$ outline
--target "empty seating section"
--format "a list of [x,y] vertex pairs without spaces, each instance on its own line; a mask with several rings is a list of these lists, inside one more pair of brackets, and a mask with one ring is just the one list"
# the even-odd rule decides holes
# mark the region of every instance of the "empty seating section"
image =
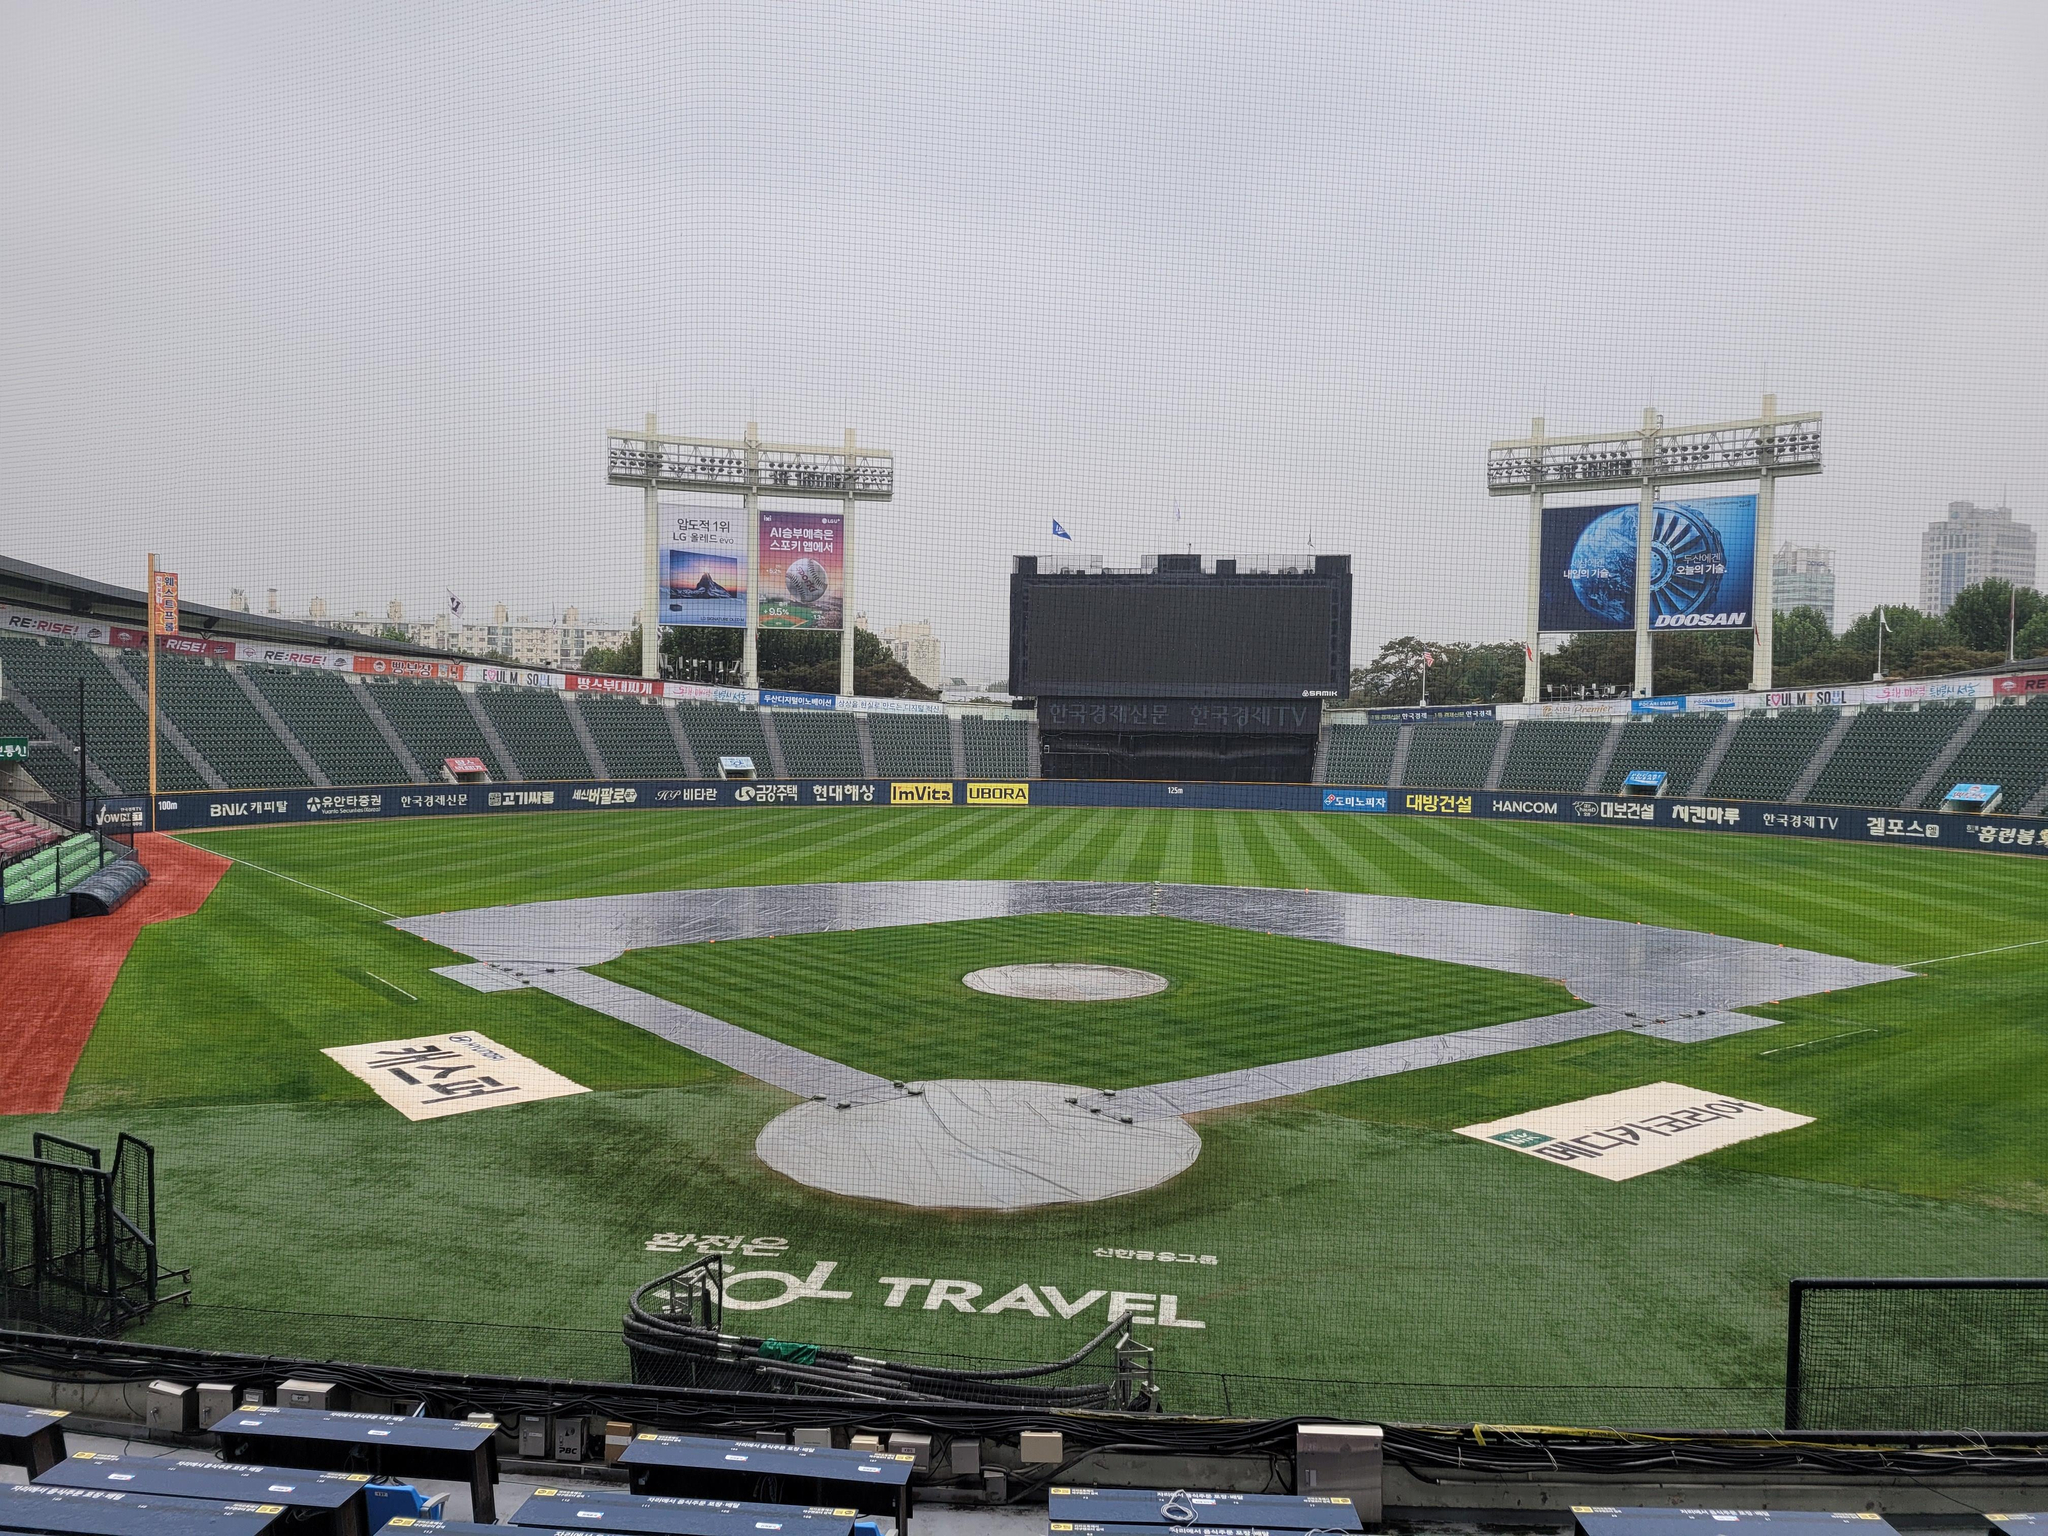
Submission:
[[1970,715],[1972,706],[1941,704],[1909,709],[1864,709],[1855,718],[1805,799],[1811,803],[1898,807],[1957,729]]
[[1484,788],[1501,729],[1497,721],[1474,722],[1434,722],[1415,725],[1403,776],[1403,785],[1420,788]]
[[1772,718],[1762,714],[1750,714],[1743,719],[1708,789],[1712,797],[1781,802],[1837,719],[1833,711],[1793,711]]
[[759,777],[771,777],[775,772],[756,713],[729,705],[695,705],[679,707],[678,716],[700,767],[707,776],[719,777],[719,758],[727,756],[743,756],[752,759]]
[[[50,741],[31,741],[27,768],[30,775],[55,801],[75,804],[79,794],[78,764],[74,752]],[[90,795],[98,792],[98,786],[88,777],[86,792]]]
[[528,780],[578,780],[591,778],[596,771],[576,736],[560,696],[552,690],[485,687],[475,697],[510,752],[520,773]]
[[786,767],[793,778],[858,779],[865,777],[854,721],[851,715],[819,712],[778,711],[775,724]]
[[513,778],[512,766],[499,763],[476,725],[458,689],[453,684],[414,680],[365,683],[368,695],[430,779],[438,778],[445,759],[452,757],[475,757],[489,765],[493,778]]
[[1335,724],[1331,728],[1324,781],[1334,784],[1383,785],[1387,784],[1398,739],[1399,725],[1391,721]]
[[1606,720],[1583,721],[1525,720],[1518,726],[1509,745],[1499,788],[1548,793],[1572,793],[1582,790],[1612,724]]
[[[300,787],[312,782],[223,666],[165,654],[158,659],[158,695],[160,715],[174,721],[190,744],[230,788]],[[122,653],[121,661],[139,681],[146,677],[146,659],[134,653]],[[167,746],[159,743],[159,771],[161,777]]]
[[1665,794],[1682,795],[1690,793],[1695,777],[1726,721],[1725,717],[1711,714],[1645,715],[1627,721],[1619,745],[1599,787],[1606,793],[1618,792],[1629,771],[1660,770],[1666,772]]
[[1948,791],[1957,783],[1994,783],[2002,786],[2001,813],[2016,815],[2048,779],[2048,700],[2036,699],[2024,705],[2004,705],[1989,712],[1974,735],[1921,802],[1923,808],[1938,808]]
[[15,859],[58,842],[64,834],[39,822],[18,814],[4,806],[0,806],[0,863]]
[[45,899],[61,894],[100,866],[106,857],[100,839],[89,833],[77,833],[0,866],[0,899],[10,904]]
[[244,669],[247,676],[333,785],[403,783],[411,777],[364,711],[350,685],[335,674],[301,669],[252,666]]
[[[15,635],[0,635],[0,666],[9,689],[21,693],[62,730],[75,730],[78,681],[86,682],[88,756],[127,794],[143,794],[148,788],[146,726],[143,713],[108,670],[99,653],[89,646],[61,641],[40,642]],[[161,784],[168,789],[194,789],[202,786],[178,752],[167,750],[161,753]]]
[[1029,747],[1026,721],[968,715],[962,720],[967,771],[970,777],[1018,780],[1029,776]]
[[669,728],[669,708],[632,698],[595,693],[579,694],[576,705],[613,778],[686,778],[689,772]]
[[878,773],[886,778],[951,779],[954,771],[948,722],[941,717],[877,714],[867,717]]

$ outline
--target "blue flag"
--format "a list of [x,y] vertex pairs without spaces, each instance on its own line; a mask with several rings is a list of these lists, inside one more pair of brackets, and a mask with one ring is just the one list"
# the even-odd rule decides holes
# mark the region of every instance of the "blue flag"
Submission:
[[1052,522],[1052,530],[1055,537],[1071,541],[1072,537],[1062,526],[1056,518]]

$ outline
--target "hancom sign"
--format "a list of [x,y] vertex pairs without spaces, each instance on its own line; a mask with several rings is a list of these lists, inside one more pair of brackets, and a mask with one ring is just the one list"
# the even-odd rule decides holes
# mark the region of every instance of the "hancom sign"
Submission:
[[[1750,629],[1756,499],[1754,495],[1657,502],[1651,538],[1651,630]],[[1633,629],[1638,505],[1628,504],[1545,508],[1539,550],[1539,628],[1547,633]]]

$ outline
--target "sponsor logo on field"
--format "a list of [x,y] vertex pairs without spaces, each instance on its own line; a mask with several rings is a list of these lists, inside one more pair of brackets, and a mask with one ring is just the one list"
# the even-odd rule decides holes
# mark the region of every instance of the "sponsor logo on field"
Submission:
[[1497,800],[1492,804],[1495,814],[1516,815],[1553,816],[1559,814],[1559,802],[1527,800]]
[[969,783],[966,788],[966,804],[1029,804],[1028,784],[1023,783]]
[[743,804],[754,804],[795,803],[798,797],[797,785],[793,783],[744,783],[734,790],[734,801]]
[[1618,820],[1645,822],[1655,822],[1655,801],[1646,800],[1610,801],[1582,801],[1573,801],[1573,812],[1579,817],[1589,819]]
[[929,782],[907,783],[897,782],[890,785],[890,804],[895,805],[949,805],[954,803],[954,785],[950,782]]
[[1325,790],[1322,801],[1324,811],[1385,812],[1389,809],[1389,797],[1385,791],[1340,790]]
[[1666,1082],[1593,1097],[1459,1129],[1459,1134],[1584,1171],[1611,1182],[1626,1180],[1742,1141],[1811,1123],[1811,1117]]
[[507,1104],[530,1102],[584,1093],[590,1090],[473,1031],[326,1049],[321,1052],[362,1081],[409,1120],[422,1121]]
[[1473,798],[1471,794],[1408,793],[1403,800],[1407,810],[1423,814],[1446,815],[1471,815],[1473,811]]

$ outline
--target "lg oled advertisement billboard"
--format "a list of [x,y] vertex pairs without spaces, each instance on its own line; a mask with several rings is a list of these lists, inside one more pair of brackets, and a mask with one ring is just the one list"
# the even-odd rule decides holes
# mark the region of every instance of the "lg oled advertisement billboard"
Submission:
[[[1756,497],[1751,495],[1658,501],[1651,539],[1652,631],[1751,629]],[[1543,513],[1540,558],[1539,627],[1547,633],[1633,629],[1638,504],[1546,508]]]
[[662,506],[661,624],[670,626],[744,627],[746,620],[746,573],[743,559],[741,518],[730,512],[666,505]]

